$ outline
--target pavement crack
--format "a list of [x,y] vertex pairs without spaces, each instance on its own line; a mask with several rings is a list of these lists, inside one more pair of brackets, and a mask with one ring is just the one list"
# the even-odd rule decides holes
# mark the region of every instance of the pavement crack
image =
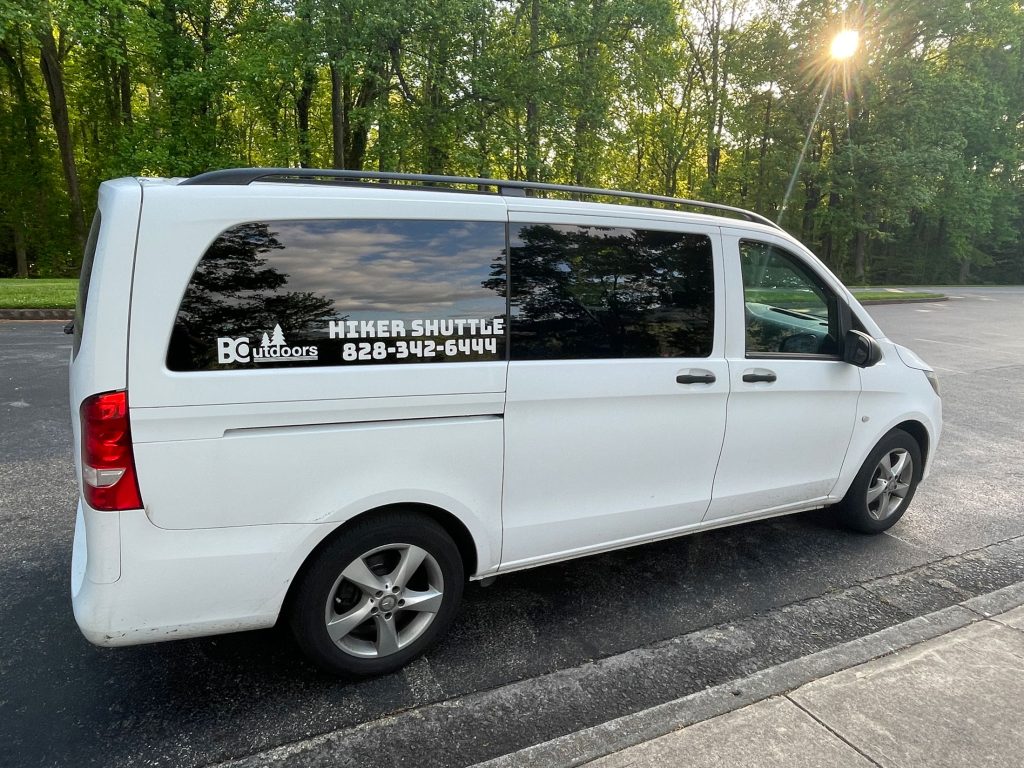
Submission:
[[829,733],[855,751],[871,764],[877,768],[883,768],[883,766],[855,744],[841,734],[827,723],[806,707],[802,705],[787,693],[782,696],[790,702],[823,728]]
[[998,616],[983,616],[983,618],[993,623],[1017,633],[1024,635],[1024,628],[1019,627],[1012,625],[1000,620]]

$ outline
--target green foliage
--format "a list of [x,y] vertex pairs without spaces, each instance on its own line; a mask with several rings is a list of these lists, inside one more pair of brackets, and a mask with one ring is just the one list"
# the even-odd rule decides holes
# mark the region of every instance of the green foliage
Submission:
[[[1024,17],[1019,0],[914,1],[900,6],[873,0],[850,6],[829,0],[392,0],[88,0],[0,0],[0,274],[73,275],[79,260],[67,157],[58,152],[59,123],[40,68],[41,44],[52,36],[67,103],[67,123],[86,219],[100,181],[120,175],[189,175],[212,168],[239,165],[311,165],[509,177],[616,187],[731,202],[776,218],[805,140],[808,148],[783,215],[784,224],[844,276],[866,282],[1024,281]],[[861,30],[862,47],[848,63],[830,61],[827,42],[843,25]]]

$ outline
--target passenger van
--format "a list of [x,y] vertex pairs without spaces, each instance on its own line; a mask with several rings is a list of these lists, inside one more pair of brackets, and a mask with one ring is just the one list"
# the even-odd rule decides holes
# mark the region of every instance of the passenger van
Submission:
[[837,278],[798,241],[756,213],[711,203],[528,182],[303,169],[243,169],[211,172],[185,180],[121,179],[103,183],[82,270],[69,382],[80,490],[72,569],[73,606],[80,630],[96,645],[117,646],[290,624],[301,650],[325,669],[353,677],[388,672],[422,653],[452,622],[466,581],[742,522],[833,506],[849,528],[877,534],[901,519],[929,468],[942,425],[936,376],[916,354],[890,341]]

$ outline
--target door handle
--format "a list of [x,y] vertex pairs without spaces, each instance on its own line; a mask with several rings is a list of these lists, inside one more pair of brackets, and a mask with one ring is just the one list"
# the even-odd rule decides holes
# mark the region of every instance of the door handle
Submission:
[[703,372],[701,373],[680,374],[676,376],[676,382],[680,384],[713,384],[716,380],[716,376],[710,372]]
[[748,371],[742,375],[742,382],[749,383],[766,382],[771,383],[776,381],[777,377],[774,372],[762,369],[752,371]]

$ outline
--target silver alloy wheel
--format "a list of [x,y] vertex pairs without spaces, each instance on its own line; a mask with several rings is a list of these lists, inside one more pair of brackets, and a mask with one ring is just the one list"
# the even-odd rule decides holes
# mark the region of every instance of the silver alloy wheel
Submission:
[[866,494],[867,511],[871,518],[881,521],[890,517],[900,509],[911,487],[914,474],[913,460],[909,452],[902,448],[894,448],[883,455],[873,473]]
[[326,628],[333,642],[344,652],[363,658],[379,658],[398,652],[422,636],[434,619],[443,602],[444,582],[440,566],[432,555],[422,548],[411,544],[395,543],[376,548],[364,553],[347,566],[337,578],[328,594],[325,610]]

